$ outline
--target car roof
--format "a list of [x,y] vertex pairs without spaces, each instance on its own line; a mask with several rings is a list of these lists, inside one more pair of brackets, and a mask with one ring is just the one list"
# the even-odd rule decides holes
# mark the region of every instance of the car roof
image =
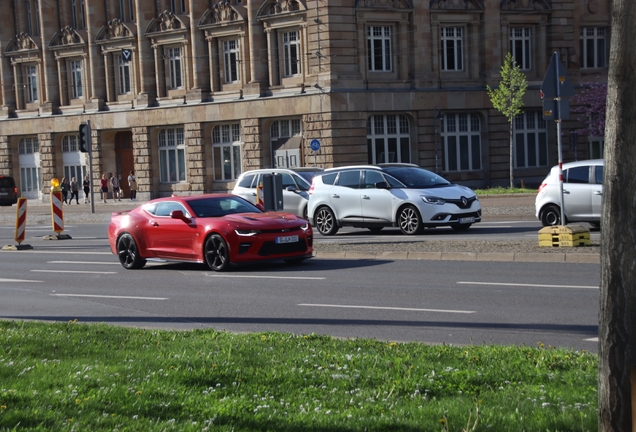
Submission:
[[284,168],[260,168],[262,169],[257,169],[246,171],[241,174],[241,177],[248,174],[273,173],[271,172],[293,174],[294,172],[293,170]]
[[355,165],[326,169],[325,172],[336,172],[351,169],[362,169],[383,170],[387,168],[399,167],[412,168],[420,168],[417,164],[401,163],[380,163],[382,164],[370,165]]
[[325,169],[321,167],[293,167],[289,168],[291,171],[300,172],[311,172],[324,171]]
[[588,160],[576,161],[565,163],[563,165],[564,168],[568,168],[581,166],[598,165],[604,165],[604,160],[602,159],[592,159]]

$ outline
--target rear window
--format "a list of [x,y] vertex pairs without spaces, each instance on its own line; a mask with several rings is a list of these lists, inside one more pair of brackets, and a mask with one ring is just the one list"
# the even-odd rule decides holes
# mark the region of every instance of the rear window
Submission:
[[337,173],[333,173],[335,174],[330,174],[322,175],[321,177],[323,184],[333,185],[337,176]]
[[11,177],[1,177],[0,175],[0,187],[7,188],[13,188],[15,187],[15,183],[13,178]]
[[238,186],[244,188],[250,188],[252,184],[252,182],[254,178],[254,174],[248,174],[243,177],[239,183]]

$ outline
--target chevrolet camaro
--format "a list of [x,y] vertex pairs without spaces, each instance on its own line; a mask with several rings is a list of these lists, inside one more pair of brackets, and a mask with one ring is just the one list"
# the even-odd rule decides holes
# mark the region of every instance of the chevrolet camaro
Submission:
[[204,263],[213,271],[225,271],[233,264],[271,260],[283,260],[288,263],[299,263],[312,256],[313,236],[311,227],[307,221],[289,213],[277,212],[266,212],[240,197],[229,194],[209,194],[196,196],[173,196],[152,200],[132,210],[112,213],[108,233],[111,250],[119,259],[122,266],[127,269],[143,268],[147,260],[195,262]]

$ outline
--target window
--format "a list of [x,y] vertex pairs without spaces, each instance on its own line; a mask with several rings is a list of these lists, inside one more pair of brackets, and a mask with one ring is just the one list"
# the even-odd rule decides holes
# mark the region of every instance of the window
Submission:
[[80,24],[82,29],[86,29],[85,10],[85,0],[80,0]]
[[238,65],[239,61],[239,47],[238,40],[229,40],[223,42],[225,83],[229,83],[238,82],[240,78]]
[[34,102],[39,99],[38,94],[38,89],[37,70],[36,66],[25,66],[25,71],[27,86],[27,96],[28,102]]
[[589,182],[590,166],[582,166],[580,167],[575,167],[568,169],[564,176],[565,178],[565,182],[567,183],[588,184]]
[[76,135],[71,135],[67,136],[64,136],[62,140],[62,151],[65,152],[77,152],[79,151],[78,144],[78,136]]
[[516,64],[522,70],[531,70],[531,28],[510,28],[510,51]]
[[119,94],[127,94],[131,92],[131,83],[130,62],[124,60],[123,56],[120,55],[118,58],[119,85]]
[[369,117],[367,123],[368,162],[372,164],[385,163],[410,163],[410,126],[408,118],[403,115],[376,115]]
[[212,134],[214,179],[222,181],[230,181],[238,178],[242,171],[241,150],[241,140],[240,127],[239,123],[218,125],[213,128]]
[[602,159],[604,155],[604,139],[600,138],[591,138],[590,141],[590,159]]
[[372,171],[368,170],[365,173],[364,187],[367,188],[375,188],[375,184],[381,182],[386,182],[382,174],[376,171]]
[[298,31],[293,31],[291,32],[284,32],[283,35],[284,67],[284,77],[290,77],[300,75],[301,71],[300,52],[300,39]]
[[357,170],[352,171],[344,171],[339,174],[337,182],[338,186],[346,187],[356,189],[360,189],[360,177],[361,171]]
[[[134,13],[133,0],[119,0],[119,4],[120,18],[123,21],[127,21],[131,22],[134,21]],[[126,18],[126,11],[125,2],[129,3],[128,4],[128,15]]]
[[581,68],[602,68],[606,67],[605,32],[605,28],[599,27],[583,27],[580,31],[580,36]]
[[31,6],[30,1],[27,0],[26,4],[27,24],[28,32],[31,36],[33,33],[32,21]]
[[441,27],[441,39],[442,71],[463,71],[462,32],[462,27]]
[[31,154],[39,152],[39,143],[37,137],[29,137],[20,139],[18,147],[19,149],[19,154]]
[[270,128],[270,132],[271,138],[276,138],[296,136],[301,134],[301,130],[300,119],[287,119],[273,122]]
[[77,22],[76,18],[77,14],[77,10],[76,1],[78,0],[71,0],[71,13],[72,27],[75,29],[77,29]]
[[367,29],[367,41],[368,45],[367,49],[368,63],[368,67],[369,71],[392,71],[391,40],[391,28],[388,26],[369,26]]
[[169,129],[164,129],[159,132],[159,140],[160,178],[160,182],[165,183],[174,183],[186,180],[185,168],[185,153],[184,132],[184,128],[171,128]]
[[170,89],[179,89],[183,87],[182,61],[182,57],[181,48],[169,48],[168,51],[169,71],[170,75]]
[[481,142],[480,121],[478,115],[471,113],[460,113],[456,114],[447,114],[443,116],[441,128],[441,133],[444,156],[444,171],[472,171],[481,170]]
[[540,111],[528,111],[517,116],[514,121],[515,135],[514,134],[515,164],[515,168],[525,168],[547,166],[548,164],[547,125]]
[[70,61],[71,77],[71,82],[72,98],[74,99],[83,98],[82,73],[82,62],[78,60]]

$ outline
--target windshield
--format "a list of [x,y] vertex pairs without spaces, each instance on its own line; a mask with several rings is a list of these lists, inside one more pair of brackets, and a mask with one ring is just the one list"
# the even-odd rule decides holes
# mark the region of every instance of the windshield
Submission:
[[409,188],[417,189],[420,188],[426,188],[450,185],[451,183],[442,177],[434,173],[418,167],[390,167],[383,170],[397,179]]
[[247,201],[237,196],[232,196],[228,197],[210,197],[188,200],[187,202],[196,217],[221,217],[229,214],[244,213],[262,213],[262,211]]

